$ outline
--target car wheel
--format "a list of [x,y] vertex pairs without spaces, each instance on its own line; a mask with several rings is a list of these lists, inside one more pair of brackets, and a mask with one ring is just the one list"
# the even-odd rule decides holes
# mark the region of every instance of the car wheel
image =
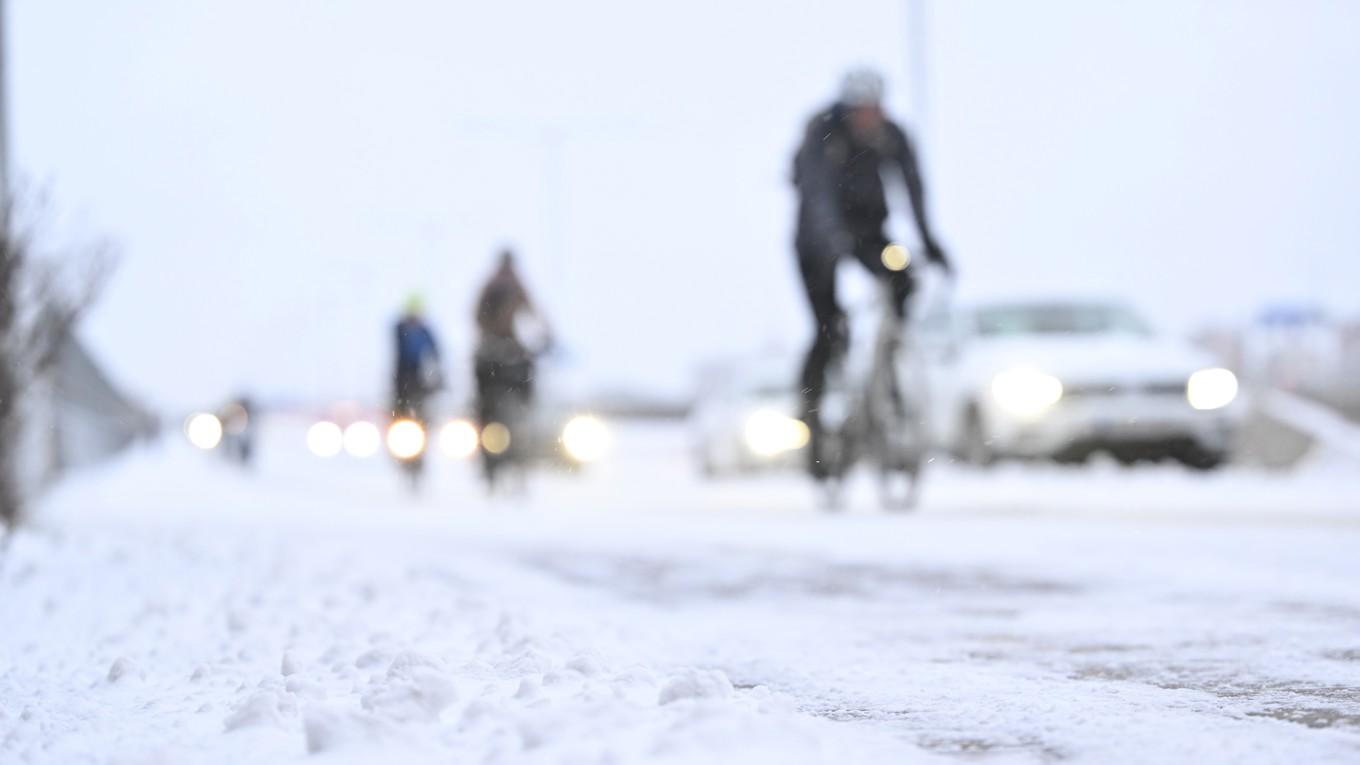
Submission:
[[1115,459],[1122,467],[1134,467],[1144,460],[1144,456],[1131,449],[1120,449],[1112,452]]
[[996,461],[996,456],[988,443],[981,412],[974,406],[969,408],[965,418],[961,447],[961,456],[966,463],[981,467],[992,466]]
[[1227,457],[1225,453],[1210,450],[1197,446],[1189,446],[1179,451],[1176,457],[1183,464],[1195,470],[1208,471],[1220,468],[1226,461]]
[[1089,463],[1094,453],[1089,449],[1077,447],[1072,447],[1059,452],[1052,457],[1052,460],[1059,465],[1068,466],[1083,466]]

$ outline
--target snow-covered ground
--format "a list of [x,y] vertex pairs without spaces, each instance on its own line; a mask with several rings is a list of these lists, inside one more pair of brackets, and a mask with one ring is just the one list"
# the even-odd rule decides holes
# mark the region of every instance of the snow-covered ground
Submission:
[[1234,471],[1204,477],[1177,469],[1009,467],[987,475],[940,465],[918,513],[901,517],[874,512],[868,487],[857,487],[849,513],[826,515],[801,480],[787,476],[704,484],[684,458],[684,433],[664,426],[622,430],[611,461],[583,476],[544,476],[527,502],[491,503],[480,497],[468,465],[441,465],[423,498],[405,497],[390,463],[308,458],[297,428],[281,425],[269,432],[259,468],[248,476],[175,443],[152,449],[65,485],[42,504],[32,530],[11,538],[0,564],[0,763],[165,763],[316,762],[567,763],[1360,762],[1360,473],[1352,463],[1320,460],[1291,475]]

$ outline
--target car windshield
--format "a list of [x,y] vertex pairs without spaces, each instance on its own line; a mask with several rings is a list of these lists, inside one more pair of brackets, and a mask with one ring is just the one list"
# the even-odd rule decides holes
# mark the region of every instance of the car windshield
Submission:
[[793,372],[781,370],[783,374],[773,374],[767,371],[761,374],[750,374],[736,378],[729,387],[731,393],[745,397],[770,398],[788,395],[794,390],[794,382],[796,378]]
[[1050,304],[1046,305],[999,306],[985,308],[977,311],[977,333],[985,337],[1000,337],[1024,335],[1053,335],[1150,334],[1150,328],[1135,313],[1121,306],[1093,304]]

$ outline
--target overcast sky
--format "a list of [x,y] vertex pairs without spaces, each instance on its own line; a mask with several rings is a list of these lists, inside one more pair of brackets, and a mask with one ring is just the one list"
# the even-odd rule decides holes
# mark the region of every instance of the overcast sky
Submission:
[[472,296],[500,243],[520,249],[529,279],[582,374],[603,383],[686,388],[699,358],[772,346],[800,347],[811,329],[789,252],[794,204],[787,168],[803,120],[832,96],[841,72],[853,63],[874,63],[889,76],[889,107],[920,134],[935,225],[959,264],[965,294],[1095,291],[1127,295],[1174,328],[1247,317],[1265,301],[1312,300],[1346,316],[1360,311],[1360,4],[1345,1],[937,2],[928,7],[927,98],[910,93],[907,1],[876,0],[647,3],[618,0],[559,2],[9,0],[12,151],[17,170],[61,207],[63,233],[111,236],[124,251],[121,267],[82,331],[123,384],[167,406],[209,403],[239,386],[280,393],[377,398],[387,389],[389,326],[406,293],[423,291],[452,357],[467,356]]

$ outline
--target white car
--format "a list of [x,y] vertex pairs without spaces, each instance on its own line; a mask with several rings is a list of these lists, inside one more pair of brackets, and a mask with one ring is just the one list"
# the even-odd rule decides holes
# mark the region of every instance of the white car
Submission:
[[690,417],[695,455],[703,474],[710,476],[752,472],[774,468],[800,468],[809,436],[807,426],[797,418],[799,399],[796,389],[797,365],[788,358],[764,358],[751,360],[714,371],[691,411]]
[[1228,459],[1241,414],[1236,376],[1184,342],[1155,333],[1135,312],[1120,303],[1095,301],[1018,301],[986,304],[925,317],[920,332],[928,379],[932,435],[938,444],[972,462],[985,465],[1003,457],[1047,458],[1076,462],[1099,450],[1108,451],[1123,462],[1170,457],[1206,470]]

